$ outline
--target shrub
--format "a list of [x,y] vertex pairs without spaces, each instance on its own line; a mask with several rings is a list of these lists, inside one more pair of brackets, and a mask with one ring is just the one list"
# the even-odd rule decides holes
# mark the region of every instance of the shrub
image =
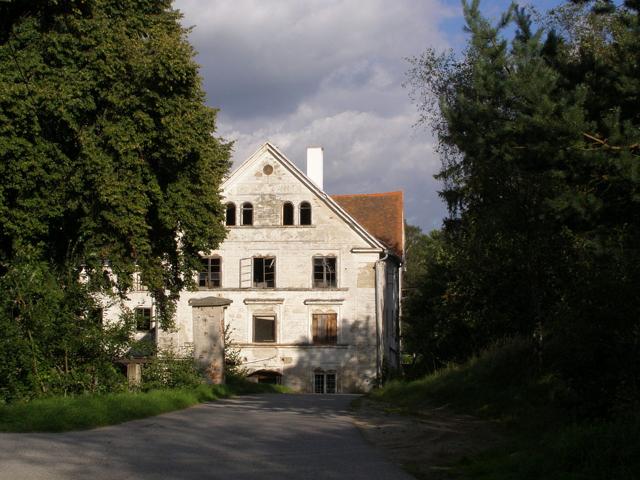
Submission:
[[192,349],[186,349],[181,352],[177,351],[174,347],[171,346],[160,350],[142,367],[142,381],[141,390],[146,391],[157,389],[173,388],[192,388],[196,387],[204,382],[204,378],[203,373],[197,364],[194,357]]

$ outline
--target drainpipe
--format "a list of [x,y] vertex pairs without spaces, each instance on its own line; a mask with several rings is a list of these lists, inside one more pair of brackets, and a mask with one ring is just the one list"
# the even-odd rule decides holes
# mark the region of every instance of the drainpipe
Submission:
[[403,282],[403,275],[404,263],[400,262],[397,269],[398,278],[397,281],[398,308],[397,312],[396,327],[396,340],[397,352],[396,359],[398,372],[402,372],[402,326],[401,324],[402,320],[403,300],[402,294]]
[[384,256],[375,262],[375,306],[376,328],[376,382],[379,387],[382,381],[382,314],[380,306],[380,300],[381,296],[384,292],[380,292],[382,285],[380,267],[389,255],[388,250],[384,250]]

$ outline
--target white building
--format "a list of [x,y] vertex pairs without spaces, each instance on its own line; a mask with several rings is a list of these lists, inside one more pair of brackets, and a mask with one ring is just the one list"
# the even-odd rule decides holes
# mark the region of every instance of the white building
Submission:
[[[198,279],[199,290],[182,294],[177,306],[175,332],[157,332],[159,346],[195,346],[196,356],[210,332],[200,331],[202,323],[194,312],[199,299],[214,299],[217,306],[227,304],[223,320],[231,326],[233,343],[240,348],[244,365],[256,381],[280,382],[299,391],[323,393],[368,391],[387,370],[399,368],[399,326],[401,275],[404,235],[402,192],[365,195],[328,196],[323,190],[323,150],[317,147],[307,149],[307,176],[271,144],[266,143],[229,176],[221,187],[227,205],[228,236],[218,249],[203,255],[203,267]],[[137,308],[140,316],[153,316],[151,298],[143,290],[129,294],[128,308]],[[113,307],[107,315],[117,319],[120,310]]]

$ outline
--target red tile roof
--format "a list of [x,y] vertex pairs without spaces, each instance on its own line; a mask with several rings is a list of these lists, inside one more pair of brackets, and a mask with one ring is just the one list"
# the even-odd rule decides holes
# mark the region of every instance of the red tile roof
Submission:
[[340,195],[332,195],[331,198],[335,201],[363,227],[372,235],[378,239],[394,253],[400,257],[403,257],[404,243],[403,191],[368,194]]

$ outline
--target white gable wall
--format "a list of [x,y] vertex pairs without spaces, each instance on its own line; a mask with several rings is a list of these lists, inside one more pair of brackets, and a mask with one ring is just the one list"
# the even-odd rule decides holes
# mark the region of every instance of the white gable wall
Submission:
[[[176,315],[177,332],[159,332],[159,345],[190,345],[193,341],[192,307],[187,302],[192,298],[218,296],[233,300],[225,313],[225,321],[231,325],[233,342],[240,348],[246,366],[250,371],[267,370],[281,372],[284,383],[299,391],[313,391],[314,372],[319,371],[336,373],[338,392],[368,391],[375,382],[377,357],[385,354],[377,350],[377,328],[385,328],[383,312],[376,322],[376,264],[382,253],[380,245],[346,221],[344,216],[324,194],[304,183],[287,162],[281,163],[277,152],[264,147],[239,168],[224,185],[222,193],[226,202],[236,203],[237,226],[228,227],[228,236],[216,251],[205,253],[221,257],[222,287],[183,293],[178,303]],[[275,288],[254,288],[243,280],[242,273],[255,257],[276,257]],[[313,345],[312,340],[312,316],[316,313],[337,313],[338,340],[336,345]],[[312,288],[313,256],[336,256],[337,288]],[[254,315],[272,315],[276,317],[276,341],[272,343],[255,343],[253,335]],[[299,204],[304,201],[310,202],[312,209],[312,225],[299,226]],[[282,206],[285,201],[292,202],[295,208],[294,226],[282,226]],[[241,206],[245,201],[253,204],[253,226],[240,225]],[[132,294],[130,303],[134,306],[148,297],[144,294]],[[268,176],[263,169],[267,164],[274,169]],[[385,304],[378,297],[378,309],[385,309]],[[353,253],[354,248],[365,253]]]

